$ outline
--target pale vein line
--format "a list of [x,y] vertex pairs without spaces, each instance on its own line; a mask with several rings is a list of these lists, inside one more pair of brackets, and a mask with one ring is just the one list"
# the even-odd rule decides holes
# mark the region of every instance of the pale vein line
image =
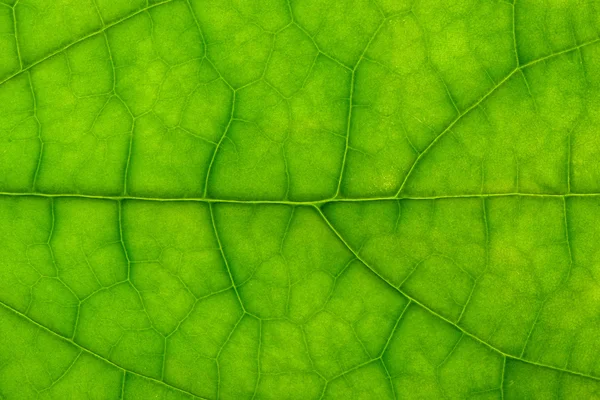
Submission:
[[378,357],[378,358],[382,358],[390,344],[393,336],[395,333],[402,319],[412,302],[410,299],[409,300],[404,308],[401,313],[393,327],[391,332],[386,343],[380,353]]
[[522,193],[504,193],[430,196],[406,196],[398,198],[394,197],[350,198],[331,198],[319,200],[309,201],[269,200],[254,200],[232,199],[210,198],[197,198],[191,197],[175,198],[163,197],[165,198],[137,196],[107,195],[92,195],[73,193],[62,193],[16,192],[0,192],[0,196],[11,197],[32,197],[55,198],[73,198],[118,201],[126,200],[154,202],[194,202],[210,204],[226,203],[237,204],[251,204],[305,206],[319,206],[331,203],[347,203],[396,201],[400,200],[405,201],[440,200],[463,199],[508,198],[514,197],[518,198],[547,199],[554,199],[561,200],[567,198],[595,198],[600,197],[600,193],[568,193],[564,194]]
[[216,225],[214,215],[212,204],[209,204],[209,209],[211,221],[214,232],[215,237],[217,241],[221,255],[223,259],[225,266],[233,288],[237,297],[239,303],[244,313],[248,313],[246,310],[241,298],[237,287],[233,277],[231,271],[228,261],[225,255],[224,250],[220,238]]
[[207,171],[206,175],[204,188],[203,192],[203,196],[206,197],[208,190],[208,185],[213,166],[218,152],[221,146],[229,131],[231,126],[234,119],[235,106],[236,98],[236,91],[234,91],[232,98],[232,103],[229,120],[224,130],[222,135],[213,152]]
[[45,392],[49,391],[51,389],[65,377],[77,362],[80,358],[84,351],[80,349],[78,353],[71,363],[70,363],[60,376],[53,381],[51,385],[38,392],[38,395]]
[[[566,173],[567,177],[567,193],[571,193],[571,186],[572,164],[572,137],[579,125],[579,121],[574,124],[572,129],[568,132],[567,139],[567,169]],[[581,62],[583,63],[583,59]]]
[[31,190],[35,191],[40,168],[42,162],[44,147],[44,142],[41,135],[41,123],[38,117],[37,112],[37,102],[35,92],[33,86],[33,81],[31,76],[31,72],[27,73],[31,93],[32,99],[33,113],[33,117],[36,123],[37,137],[40,144],[40,148],[37,163],[32,182]]
[[513,4],[512,2],[512,24],[513,44],[515,55],[517,68],[520,64],[520,61],[518,51],[517,41],[516,30],[516,4],[517,0],[514,0]]
[[207,44],[202,30],[199,22],[196,15],[190,2],[190,0],[186,0],[187,9],[188,8],[196,26],[202,42],[203,49],[203,53],[202,57],[206,59],[207,53]]
[[565,229],[565,238],[569,255],[569,264],[566,275],[558,286],[545,297],[536,315],[533,323],[529,331],[519,357],[523,357],[525,353],[532,335],[536,327],[547,302],[555,293],[559,291],[561,287],[567,283],[571,275],[573,264],[573,258],[569,235],[567,206],[567,199],[563,198],[562,204],[563,210],[563,221]]
[[471,338],[493,351],[498,353],[503,356],[514,360],[533,365],[574,375],[600,381],[600,377],[593,376],[562,368],[536,362],[525,359],[506,353],[483,340],[471,333],[461,326],[456,324],[419,301],[394,285],[367,263],[346,241],[330,222],[319,207],[315,206],[314,208],[329,228],[349,251],[370,271],[377,277],[392,288],[409,300],[443,321],[449,324]]
[[383,348],[379,353],[377,357],[369,359],[369,360],[356,365],[332,377],[326,381],[325,389],[329,383],[342,377],[365,366],[380,361],[387,375],[392,386],[392,392],[394,392],[394,398],[395,396],[395,391],[393,387],[392,379],[387,367],[383,358],[402,319],[413,302],[409,299],[407,303],[402,310],[391,331],[385,344]]
[[123,208],[122,201],[118,201],[118,216],[119,232],[119,236],[120,244],[124,253],[127,263],[127,280],[131,282],[131,261],[125,244],[123,230]]
[[[133,146],[133,139],[135,128],[136,123],[136,119],[134,117],[132,124],[131,131],[129,134],[128,151],[128,155],[126,160],[124,173],[123,180],[123,192],[126,196],[128,192],[128,185],[129,173],[131,162],[131,158]],[[126,107],[125,103],[121,100]]]
[[15,43],[16,47],[19,64],[19,68],[22,70],[23,68],[23,64],[18,37],[17,21],[16,14],[16,8],[18,4],[18,0],[17,1],[12,7],[12,11],[14,30]]
[[500,386],[501,396],[501,400],[504,400],[505,392],[504,386],[505,376],[506,366],[507,358],[505,355],[503,358],[503,362],[501,380]]
[[354,67],[352,68],[350,88],[349,105],[347,120],[345,144],[340,174],[336,191],[334,197],[338,197],[340,193],[343,178],[347,160],[347,155],[349,147],[350,135],[352,120],[352,112],[354,105],[354,94],[356,82],[356,72],[358,68],[363,60],[366,53],[388,18],[384,18],[375,31],[366,45]]
[[257,353],[257,377],[253,393],[251,400],[254,400],[258,391],[261,375],[261,361],[262,343],[263,339],[262,336],[263,332],[262,321],[261,319],[258,319],[259,327],[259,339]]
[[92,0],[93,5],[100,20],[103,27],[105,26],[105,22],[99,7],[98,8],[97,0]]
[[121,399],[124,399],[125,393],[125,387],[127,371],[123,370],[123,376],[121,390]]
[[565,282],[569,279],[572,271],[574,261],[573,254],[569,232],[568,216],[567,205],[567,199],[563,198],[564,221],[565,229],[565,237],[569,254],[569,267],[567,275]]
[[459,324],[461,321],[465,313],[479,282],[482,277],[484,276],[488,269],[490,264],[489,261],[489,241],[490,233],[488,223],[486,203],[486,199],[482,197],[482,210],[485,232],[485,262],[483,270],[476,278],[473,283],[471,290],[468,297],[458,318],[456,323]]
[[461,119],[475,109],[494,93],[519,71],[539,63],[566,53],[573,52],[583,47],[599,42],[600,38],[598,38],[579,45],[532,61],[526,64],[518,66],[514,69],[503,79],[463,112],[461,113],[439,134],[429,144],[417,157],[409,169],[396,194],[396,197],[399,197],[403,190],[408,180],[411,176],[415,168],[420,161],[442,137],[446,135]]
[[159,384],[182,393],[204,400],[209,400],[198,395],[172,385],[149,376],[126,369],[104,357],[66,337],[63,336],[39,323],[0,300],[0,306],[22,318],[46,332],[51,334],[65,342],[69,343],[74,346],[96,358],[107,363],[116,368],[125,372]]
[[[231,110],[229,120],[219,141],[216,145],[210,160],[205,179],[203,191],[203,196],[207,197],[208,186],[209,180],[213,165],[217,155],[217,153],[231,126],[233,119],[235,109],[236,95],[237,91],[233,90]],[[202,57],[208,61],[226,85],[233,89],[225,80],[217,69],[207,57],[207,44],[201,26],[190,2],[190,0],[186,0],[187,6],[193,19],[202,42],[203,48],[203,53]]]

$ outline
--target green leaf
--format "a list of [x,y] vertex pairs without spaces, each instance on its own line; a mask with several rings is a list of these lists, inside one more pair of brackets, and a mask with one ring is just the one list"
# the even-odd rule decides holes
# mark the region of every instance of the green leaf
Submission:
[[126,0],[0,0],[0,398],[5,399],[583,399],[600,398],[600,244],[600,179],[598,135],[600,120],[600,47],[598,1],[394,0]]

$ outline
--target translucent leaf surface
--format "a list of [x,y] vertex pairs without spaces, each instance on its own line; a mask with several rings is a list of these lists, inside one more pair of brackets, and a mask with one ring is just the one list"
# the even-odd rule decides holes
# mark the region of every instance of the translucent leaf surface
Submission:
[[435,0],[210,0],[0,0],[0,399],[8,399],[490,399],[600,399],[600,166],[600,2],[593,0],[456,0],[448,3]]

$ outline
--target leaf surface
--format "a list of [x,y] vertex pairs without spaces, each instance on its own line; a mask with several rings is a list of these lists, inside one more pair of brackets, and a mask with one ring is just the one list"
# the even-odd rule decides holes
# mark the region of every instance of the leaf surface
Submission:
[[236,0],[86,1],[0,0],[0,399],[46,399],[584,399],[600,397],[599,287],[600,181],[598,133],[600,94],[598,2],[462,0],[446,4],[435,0],[249,1]]

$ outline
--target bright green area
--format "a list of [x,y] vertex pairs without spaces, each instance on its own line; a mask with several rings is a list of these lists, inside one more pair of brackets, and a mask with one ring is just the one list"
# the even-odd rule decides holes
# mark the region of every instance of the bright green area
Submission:
[[0,399],[336,399],[600,399],[600,167],[600,31],[600,2],[593,0],[455,0],[339,0],[124,0],[0,0]]

